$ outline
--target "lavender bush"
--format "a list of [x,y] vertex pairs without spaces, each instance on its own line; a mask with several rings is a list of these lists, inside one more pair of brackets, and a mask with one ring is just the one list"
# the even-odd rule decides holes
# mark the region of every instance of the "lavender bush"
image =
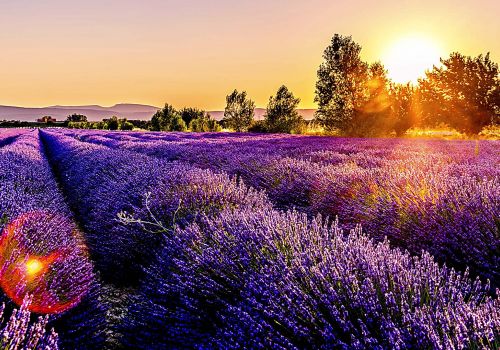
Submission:
[[[235,182],[226,175],[193,168],[184,164],[172,164],[145,156],[83,143],[73,139],[44,132],[43,137],[51,162],[58,173],[70,203],[85,228],[87,241],[100,272],[105,280],[123,286],[136,284],[142,276],[142,268],[151,261],[162,237],[146,220],[152,214],[162,220],[167,229],[175,224],[182,226],[194,221],[203,214],[212,215],[228,207],[235,208],[242,206],[253,208],[271,207],[264,195]],[[124,220],[128,225],[120,225],[117,219],[118,215],[129,220]]]
[[30,322],[31,313],[28,309],[31,302],[31,297],[26,297],[21,305],[19,309],[14,309],[7,323],[3,320],[5,305],[0,306],[0,314],[1,330],[0,347],[3,349],[16,350],[20,349],[47,350],[58,350],[58,336],[54,329],[47,331],[48,316],[38,318],[37,322]]
[[[105,326],[105,310],[98,300],[100,291],[93,272],[93,267],[88,257],[83,237],[72,220],[72,216],[59,190],[48,163],[41,150],[36,131],[19,135],[14,142],[0,148],[0,215],[1,219],[0,226],[2,234],[0,241],[0,283],[3,292],[0,297],[6,304],[9,310],[13,308],[12,301],[20,305],[26,293],[33,295],[28,310],[42,314],[50,314],[49,321],[50,326],[55,326],[59,335],[59,343],[62,348],[102,348],[104,340],[103,333]],[[81,310],[78,305],[85,305],[85,313],[93,317],[81,318]],[[87,344],[79,344],[78,340],[86,338]]]
[[0,147],[7,145],[13,142],[20,136],[23,134],[27,133],[32,132],[32,131],[25,129],[0,129]]
[[166,242],[157,262],[147,270],[147,278],[142,289],[142,296],[129,313],[126,345],[136,348],[192,347],[197,348],[284,348],[288,349],[319,348],[439,349],[496,348],[499,344],[500,310],[498,300],[488,297],[489,286],[477,280],[473,282],[466,275],[438,265],[429,254],[423,253],[421,257],[412,257],[407,253],[391,248],[387,241],[375,243],[357,228],[345,236],[336,224],[329,226],[320,218],[310,220],[303,214],[240,210],[221,214],[200,224],[176,231],[176,235]]
[[493,286],[500,286],[500,207],[499,202],[500,160],[498,153],[499,141],[429,141],[390,139],[351,139],[274,135],[245,135],[236,139],[232,136],[196,134],[188,137],[180,133],[164,136],[160,134],[86,133],[72,133],[72,136],[86,141],[145,154],[158,158],[181,161],[197,166],[227,173],[241,179],[248,185],[267,192],[269,198],[278,209],[286,210],[295,208],[312,216],[319,214],[333,218],[339,216],[347,229],[361,223],[370,235],[380,241],[389,236],[392,243],[417,255],[423,249],[428,251],[438,260],[463,271],[468,266],[472,274],[491,280]]
[[[21,328],[4,333],[4,341],[22,347],[35,341],[69,349],[110,348],[159,349],[171,348],[390,349],[495,349],[500,347],[499,260],[499,163],[497,142],[453,142],[388,139],[343,139],[281,135],[166,133],[131,133],[53,129],[44,131],[23,130],[0,131],[0,282],[6,313],[22,304],[22,310],[40,312],[43,319],[29,327],[29,314],[14,321]],[[21,303],[25,295],[32,293],[29,306]],[[59,340],[44,328],[57,330]]]

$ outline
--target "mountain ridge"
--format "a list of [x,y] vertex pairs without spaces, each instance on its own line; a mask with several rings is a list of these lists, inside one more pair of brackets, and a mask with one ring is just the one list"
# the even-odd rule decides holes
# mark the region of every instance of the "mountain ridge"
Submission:
[[[75,113],[86,115],[89,121],[97,121],[114,116],[131,120],[149,120],[155,112],[162,108],[150,105],[129,103],[120,103],[109,107],[97,105],[84,105],[70,106],[58,105],[43,107],[25,107],[0,105],[0,120],[34,121],[45,116],[50,116],[60,121],[64,121],[68,115]],[[298,112],[307,120],[313,119],[315,109],[298,109]],[[262,120],[265,114],[266,108],[255,108],[255,120]],[[223,117],[224,111],[207,111],[215,119],[220,121]]]

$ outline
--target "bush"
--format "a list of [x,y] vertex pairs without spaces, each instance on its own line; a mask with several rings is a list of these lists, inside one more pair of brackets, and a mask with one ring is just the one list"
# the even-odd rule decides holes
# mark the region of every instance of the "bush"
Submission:
[[267,133],[268,131],[266,122],[263,120],[259,120],[261,121],[254,121],[250,127],[249,127],[248,131],[254,133]]

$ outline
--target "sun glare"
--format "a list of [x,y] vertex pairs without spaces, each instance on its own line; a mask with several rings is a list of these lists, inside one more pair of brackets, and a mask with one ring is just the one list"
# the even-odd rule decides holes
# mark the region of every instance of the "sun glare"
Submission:
[[433,65],[439,65],[439,60],[442,55],[442,50],[430,39],[419,37],[405,37],[395,42],[385,50],[382,61],[388,71],[389,78],[398,83],[408,83],[406,82],[416,83],[419,78],[424,76],[427,69],[432,69]]
[[40,273],[43,268],[43,265],[41,261],[35,258],[31,258],[27,261],[26,266],[26,270],[27,274],[29,277],[33,277]]

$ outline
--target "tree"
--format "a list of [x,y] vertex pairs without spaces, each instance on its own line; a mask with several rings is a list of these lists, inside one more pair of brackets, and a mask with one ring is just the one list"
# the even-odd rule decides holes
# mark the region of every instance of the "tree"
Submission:
[[441,59],[442,67],[435,67],[426,73],[425,79],[420,79],[419,93],[422,106],[422,118],[425,123],[430,124],[446,123],[456,129],[467,134],[478,134],[484,126],[494,123],[500,114],[500,84],[498,64],[491,61],[489,53],[484,56],[480,55],[474,58],[456,53],[452,53],[448,59]]
[[222,127],[221,126],[218,122],[217,120],[211,118],[209,114],[208,115],[208,128],[210,132],[218,132],[222,131]]
[[149,127],[151,131],[160,131],[161,129],[161,127],[160,122],[163,116],[161,110],[158,110],[152,117],[149,124],[150,124]]
[[394,123],[392,119],[391,104],[389,93],[389,81],[386,69],[379,61],[370,65],[367,71],[364,85],[360,86],[360,92],[350,121],[344,125],[343,130],[345,134],[352,136],[362,136],[367,137],[380,136],[384,136],[388,134],[392,131]]
[[300,127],[304,122],[302,117],[298,113],[296,109],[301,99],[294,97],[293,93],[289,91],[287,87],[283,85],[278,90],[275,96],[270,97],[266,112],[265,119],[266,128],[269,132],[282,133],[288,133],[297,132]]
[[317,72],[318,80],[316,84],[316,93],[315,100],[318,104],[318,109],[315,115],[315,120],[327,131],[332,131],[336,129],[343,131],[347,130],[356,110],[359,110],[365,99],[368,65],[360,59],[361,46],[354,42],[350,36],[345,37],[335,34],[331,41],[331,43],[325,50],[323,56],[324,61],[321,64]]
[[248,128],[252,123],[254,116],[255,103],[251,100],[247,98],[247,93],[244,91],[240,93],[235,89],[231,94],[226,97],[226,106],[223,119],[226,125],[231,128],[238,132],[240,132],[248,129]]
[[184,121],[180,115],[176,115],[172,118],[168,132],[169,131],[173,131],[182,132],[187,131],[187,127]]
[[195,119],[202,118],[205,116],[206,112],[200,109],[188,107],[189,108],[184,108],[178,112],[184,121],[186,125],[190,125],[191,121]]
[[112,116],[110,119],[104,120],[106,123],[108,131],[109,130],[118,130],[119,124],[118,118],[116,116]]
[[134,125],[125,118],[121,119],[118,119],[118,129],[121,130],[133,130],[134,126]]
[[151,120],[151,130],[156,131],[186,131],[186,125],[179,113],[172,105],[165,104],[164,108],[156,112],[153,116]]
[[391,110],[393,122],[393,128],[397,136],[403,136],[407,130],[416,125],[416,115],[414,110],[415,88],[409,83],[405,85],[401,84],[391,84],[390,88]]
[[87,122],[87,117],[84,115],[74,113],[74,114],[69,115],[66,120],[66,122]]
[[221,131],[221,127],[217,121],[211,118],[210,114],[207,113],[202,116],[196,118],[192,120],[191,121],[189,125],[189,129],[194,132],[217,132]]

